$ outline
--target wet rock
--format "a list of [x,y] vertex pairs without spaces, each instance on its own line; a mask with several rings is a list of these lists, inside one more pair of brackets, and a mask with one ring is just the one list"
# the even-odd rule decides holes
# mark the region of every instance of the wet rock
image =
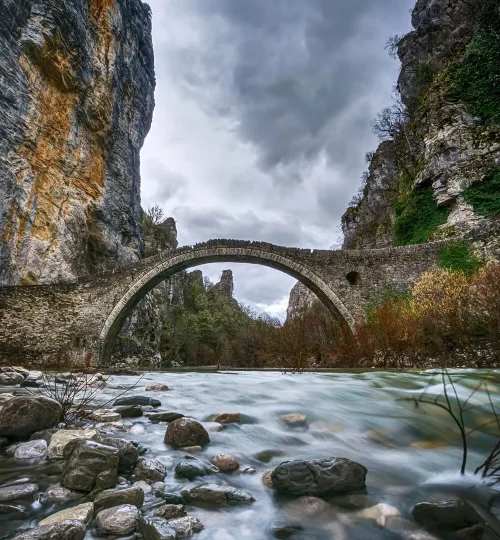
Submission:
[[157,518],[141,517],[139,520],[139,531],[143,538],[143,540],[177,540],[177,533],[169,524],[169,523],[162,518]]
[[184,418],[184,415],[177,412],[171,411],[169,412],[150,413],[146,416],[153,422],[172,422],[180,418]]
[[248,466],[240,470],[240,473],[245,474],[254,474],[257,472],[255,468]]
[[178,493],[168,492],[164,492],[161,496],[167,504],[180,505],[185,505],[186,501],[182,495]]
[[39,487],[37,484],[29,483],[19,484],[8,486],[4,486],[0,487],[0,503],[8,502],[20,499],[33,499],[35,494],[39,491]]
[[332,508],[326,501],[317,497],[307,496],[302,496],[295,500],[289,502],[284,505],[283,510],[285,514],[292,518],[300,520],[298,521],[318,515]]
[[166,485],[165,486],[165,482],[161,481],[157,481],[159,482],[153,482],[151,485],[152,492],[156,495],[156,493],[160,493],[160,496],[164,493]]
[[479,523],[480,518],[476,511],[462,500],[459,499],[455,500],[446,500],[435,502],[426,502],[418,503],[413,509],[412,514],[415,521],[424,527],[429,530],[456,530],[465,528]]
[[250,504],[255,500],[251,495],[241,490],[227,486],[222,486],[215,484],[203,484],[192,488],[181,491],[182,495],[188,503],[208,506],[223,507]]
[[36,431],[54,427],[59,421],[62,409],[60,404],[54,400],[41,396],[37,397],[29,396],[19,396],[8,400],[2,407],[2,413],[0,416],[0,436],[26,438],[30,436]]
[[116,407],[115,412],[119,414],[122,418],[132,418],[139,417],[143,415],[143,411],[140,405],[132,405],[128,406]]
[[110,409],[98,409],[94,411],[90,414],[90,419],[96,422],[104,423],[113,422],[117,422],[121,420],[120,414]]
[[43,459],[47,458],[48,448],[47,442],[42,439],[40,440],[35,440],[24,443],[17,445],[13,456],[17,459]]
[[65,509],[55,513],[44,519],[39,524],[40,526],[51,525],[68,520],[75,520],[80,521],[86,525],[89,523],[93,516],[94,510],[94,504],[90,502],[73,507]]
[[483,526],[477,523],[476,525],[459,530],[455,532],[456,540],[478,540],[482,538],[485,531]]
[[119,457],[118,469],[122,471],[127,471],[133,467],[137,462],[139,458],[139,452],[135,445],[131,442],[125,439],[108,437],[101,440],[102,444],[115,447],[118,451]]
[[19,520],[28,518],[30,514],[30,510],[24,506],[16,505],[0,504],[0,518],[9,518]]
[[79,440],[76,444],[74,449],[66,465],[62,478],[62,482],[65,487],[82,491],[91,491],[95,488],[100,489],[107,489],[115,486],[117,477],[118,458],[119,459],[117,448],[103,445],[93,441]]
[[143,506],[145,494],[143,490],[138,485],[123,489],[108,489],[99,493],[94,500],[95,510],[96,514],[103,510],[114,507],[124,505],[132,505],[138,507]]
[[197,453],[202,451],[204,449],[200,446],[186,446],[188,447],[183,447],[182,450],[188,453]]
[[123,505],[112,507],[101,511],[97,514],[96,519],[98,529],[101,533],[121,536],[129,534],[136,530],[139,519],[138,509],[132,505],[125,504]]
[[239,468],[239,464],[235,457],[229,454],[218,454],[212,459],[212,463],[222,472],[228,472],[237,470]]
[[49,446],[52,437],[58,430],[59,432],[58,428],[50,428],[52,429],[47,429],[38,431],[34,433],[30,436],[30,440],[45,440]]
[[169,525],[176,531],[178,538],[185,538],[193,536],[196,533],[201,532],[205,528],[202,522],[198,518],[191,516],[186,516],[175,519],[169,520]]
[[64,452],[69,443],[76,440],[83,440],[100,441],[100,432],[96,429],[87,429],[85,430],[58,430],[51,437],[48,449],[48,455],[50,459],[64,459]]
[[14,371],[6,371],[4,372],[0,372],[0,385],[9,386],[14,386],[20,384],[25,380],[24,376]]
[[168,385],[164,384],[157,383],[157,384],[150,385],[145,388],[145,391],[159,392],[162,391],[168,391],[169,389]]
[[164,479],[167,474],[166,467],[160,462],[154,459],[140,458],[137,463],[133,471],[132,477],[134,481],[138,481],[142,480],[150,484],[154,482],[161,481]]
[[273,471],[271,470],[266,472],[265,472],[261,480],[263,485],[268,488],[270,489],[274,489],[274,487],[272,479],[272,475]]
[[60,482],[52,485],[48,487],[44,494],[43,500],[48,503],[53,502],[59,503],[77,499],[82,497],[82,493],[75,491],[69,489],[63,486]]
[[194,446],[198,445],[203,446],[210,442],[210,438],[207,431],[205,429],[200,423],[190,418],[180,418],[170,423],[167,428],[165,435],[165,443],[166,443],[174,447],[179,447]]
[[280,416],[280,420],[286,424],[291,427],[302,427],[307,425],[307,419],[306,415],[299,413],[290,413],[292,414],[287,414]]
[[281,526],[274,526],[272,529],[272,533],[274,537],[280,540],[286,540],[302,530],[302,527],[299,525],[285,525]]
[[43,385],[41,384],[43,383],[36,381],[25,380],[19,384],[23,388],[39,388]]
[[277,466],[272,473],[271,477],[274,488],[279,492],[290,495],[312,495],[319,496],[337,493],[345,493],[363,490],[366,486],[365,482],[367,470],[364,466],[345,458],[331,458],[326,459],[306,461],[302,460],[287,461]]
[[181,504],[164,504],[154,510],[153,515],[159,517],[167,519],[182,517],[186,516],[185,506]]
[[148,406],[157,407],[161,406],[161,402],[157,399],[151,398],[144,396],[131,396],[129,397],[123,397],[118,399],[114,401],[113,405],[114,407],[118,406],[133,405]]
[[240,414],[238,413],[234,413],[228,412],[230,413],[221,413],[217,414],[213,420],[215,422],[223,424],[232,423],[239,423],[241,419]]
[[217,467],[213,466],[213,465],[196,460],[191,460],[178,463],[175,468],[176,476],[186,478],[189,480],[194,480],[194,478],[211,474],[217,473],[218,471]]
[[40,381],[44,378],[43,372],[38,370],[30,370],[26,379],[26,380],[33,381],[37,382]]
[[81,521],[73,520],[67,520],[55,524],[34,528],[17,536],[12,540],[82,540],[85,538],[86,530],[86,526]]
[[145,495],[146,495],[153,492],[151,485],[142,480],[134,482],[133,487],[137,487],[141,489]]
[[274,450],[266,450],[258,453],[255,457],[255,458],[263,463],[269,463],[275,457],[282,457],[287,454],[281,450],[276,450],[272,449]]

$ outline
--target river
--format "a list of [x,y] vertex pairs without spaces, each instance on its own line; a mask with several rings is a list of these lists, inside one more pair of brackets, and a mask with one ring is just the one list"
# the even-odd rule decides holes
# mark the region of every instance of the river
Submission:
[[[290,522],[300,522],[303,529],[294,535],[293,539],[379,539],[402,538],[393,530],[410,526],[412,508],[417,502],[469,493],[467,486],[479,483],[476,477],[459,475],[462,452],[460,434],[445,410],[430,406],[416,407],[413,403],[403,400],[418,397],[426,386],[429,397],[440,393],[442,386],[439,378],[430,373],[394,373],[369,371],[364,373],[287,374],[254,372],[200,373],[146,373],[130,394],[157,397],[162,403],[160,410],[176,411],[202,422],[209,422],[219,412],[240,412],[240,424],[227,424],[222,431],[210,431],[211,443],[193,457],[209,461],[215,454],[226,453],[234,455],[240,463],[240,472],[214,474],[197,480],[230,485],[250,492],[256,500],[251,506],[212,510],[188,507],[188,513],[199,518],[206,526],[197,539],[230,540],[273,538],[271,528]],[[262,474],[286,460],[325,458],[332,456],[348,458],[367,466],[367,493],[355,499],[344,497],[329,498],[330,508],[319,515],[303,516],[304,509],[280,497],[262,484]],[[115,435],[137,442],[148,450],[146,457],[156,457],[168,467],[166,481],[168,491],[178,491],[190,482],[176,478],[173,468],[187,453],[165,446],[164,439],[166,425],[152,423],[144,417],[122,420],[127,430]],[[466,414],[467,424],[474,427],[484,422],[490,422],[470,436],[468,471],[473,471],[484,459],[495,442],[486,392],[483,386],[471,399],[472,410]],[[456,370],[451,372],[460,398],[465,399],[482,378],[487,377],[490,393],[496,400],[500,394],[500,372]],[[13,480],[15,475],[35,479],[42,487],[51,481],[50,477],[40,478],[40,468],[33,465],[18,465],[17,473],[12,470],[12,459],[0,457],[1,481]],[[359,508],[375,506],[380,503],[394,507],[401,516],[387,528],[384,518],[365,517]],[[100,398],[102,403],[137,382],[137,376],[113,376]],[[279,419],[286,413],[301,413],[307,416],[307,426],[292,427]],[[32,524],[58,509],[35,504]],[[144,388],[153,383],[167,383],[170,391],[145,393]],[[471,491],[478,500],[485,501],[490,492],[487,488],[476,487]],[[255,473],[241,473],[247,467],[255,469]],[[88,531],[87,538],[98,538]]]

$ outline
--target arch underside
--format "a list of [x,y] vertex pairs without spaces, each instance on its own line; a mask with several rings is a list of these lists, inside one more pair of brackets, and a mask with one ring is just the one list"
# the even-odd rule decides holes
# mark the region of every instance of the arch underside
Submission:
[[177,273],[193,267],[218,262],[260,264],[283,272],[298,280],[311,290],[321,300],[334,316],[344,321],[353,333],[354,331],[354,319],[340,299],[326,282],[312,269],[285,256],[259,250],[243,250],[239,248],[222,248],[218,251],[214,250],[190,251],[174,254],[157,264],[148,272],[143,273],[130,287],[123,297],[119,300],[108,317],[101,331],[99,342],[99,354],[102,362],[107,362],[110,358],[114,342],[126,319],[144,296],[160,283],[170,278]]

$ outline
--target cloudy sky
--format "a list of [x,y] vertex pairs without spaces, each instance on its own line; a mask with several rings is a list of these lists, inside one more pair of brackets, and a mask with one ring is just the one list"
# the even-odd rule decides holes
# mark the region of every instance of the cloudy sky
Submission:
[[[388,36],[409,31],[411,0],[148,0],[153,12],[153,33],[157,79],[156,106],[152,127],[142,152],[142,207],[159,204],[167,214],[176,218],[180,246],[217,238],[261,240],[287,246],[327,248],[338,241],[340,219],[365,167],[364,154],[377,146],[369,124],[378,111],[389,102],[399,66],[383,49]],[[283,313],[294,280],[279,272],[260,266],[233,264],[236,299],[261,310]],[[225,265],[204,265],[203,272],[215,280]]]

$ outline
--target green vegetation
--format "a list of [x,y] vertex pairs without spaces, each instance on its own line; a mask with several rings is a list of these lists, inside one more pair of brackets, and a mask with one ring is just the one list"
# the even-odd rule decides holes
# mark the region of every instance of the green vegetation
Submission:
[[449,270],[460,271],[464,272],[466,274],[471,274],[478,270],[481,266],[481,262],[476,258],[468,244],[459,241],[448,244],[439,250],[439,263],[441,267]]
[[452,75],[452,95],[464,103],[470,113],[487,123],[500,123],[500,34],[494,30],[490,29],[476,34],[467,47],[461,62]]
[[437,205],[433,192],[432,186],[425,187],[416,187],[403,201],[396,203],[396,217],[394,225],[394,237],[398,245],[407,245],[423,243],[427,242],[435,229],[446,222],[450,211],[448,208],[442,208]]
[[420,63],[417,69],[416,78],[417,83],[420,88],[424,88],[428,86],[433,82],[434,76],[434,71],[432,67],[429,62],[420,62]]
[[481,182],[468,187],[462,193],[466,202],[472,205],[476,213],[484,217],[495,218],[500,216],[500,166],[494,172],[489,175]]

